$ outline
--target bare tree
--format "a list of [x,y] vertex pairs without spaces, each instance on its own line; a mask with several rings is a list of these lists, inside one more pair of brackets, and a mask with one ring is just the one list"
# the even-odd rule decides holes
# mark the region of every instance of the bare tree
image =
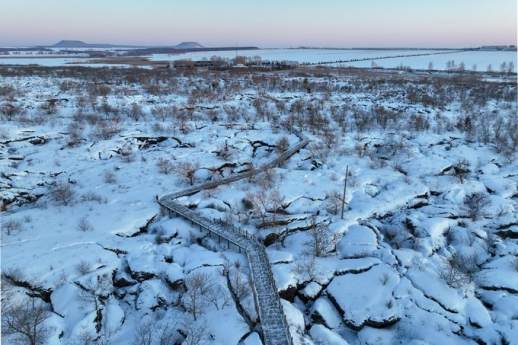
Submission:
[[310,219],[310,230],[312,237],[313,251],[315,256],[319,257],[324,256],[328,252],[331,242],[331,236],[328,227],[324,224],[317,222],[317,217],[313,215]]
[[200,166],[196,163],[188,162],[182,162],[181,164],[180,162],[176,168],[177,173],[178,173],[184,177],[189,181],[190,185],[193,185],[194,181],[195,174],[199,167]]
[[233,292],[238,300],[242,300],[249,296],[251,292],[250,282],[246,279],[245,279],[240,270],[240,262],[236,261],[233,265],[234,266],[226,268],[226,269],[231,286]]
[[267,197],[266,192],[262,191],[258,191],[257,193],[252,193],[248,192],[246,196],[246,200],[250,202],[252,206],[252,211],[254,215],[260,217],[263,224],[264,223],[266,222],[266,217],[267,213],[266,209],[267,205]]
[[219,284],[215,284],[209,291],[207,295],[207,300],[218,310],[220,310],[230,305],[231,298],[230,297],[227,290]]
[[48,316],[49,312],[47,308],[42,303],[37,302],[35,298],[31,298],[19,304],[7,306],[2,312],[2,328],[4,333],[13,335],[17,344],[23,344],[36,345],[43,344],[46,340],[48,334],[48,330],[44,323]]
[[197,319],[204,308],[206,304],[206,298],[211,291],[214,285],[212,277],[208,274],[200,272],[195,272],[187,276],[185,280],[186,291],[183,298],[183,303],[185,307],[191,314],[196,321]]
[[340,193],[340,192],[335,190],[328,193],[326,197],[327,201],[327,206],[326,208],[329,213],[336,215],[338,214],[342,206],[342,197]]
[[267,202],[269,207],[273,213],[273,220],[275,223],[277,213],[282,209],[284,202],[284,198],[277,189],[275,189],[270,192],[267,197]]
[[507,69],[507,64],[508,63],[504,62],[500,65],[500,72],[503,73],[507,72],[508,68]]

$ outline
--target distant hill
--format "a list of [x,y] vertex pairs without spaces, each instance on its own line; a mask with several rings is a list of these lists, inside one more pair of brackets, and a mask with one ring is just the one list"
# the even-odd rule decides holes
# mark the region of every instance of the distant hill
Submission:
[[196,42],[183,42],[175,46],[174,47],[174,48],[179,49],[201,49],[206,48],[200,44]]
[[78,40],[62,40],[51,46],[49,47],[56,48],[137,48],[141,46],[122,45],[106,44],[100,44],[94,43],[96,44],[86,43],[85,42]]
[[[120,45],[100,43],[87,43],[83,41],[77,40],[61,40],[55,44],[48,47],[55,48],[144,48],[144,46]],[[206,48],[197,42],[183,42],[174,46],[170,46],[170,48],[181,50],[197,49],[201,49]]]

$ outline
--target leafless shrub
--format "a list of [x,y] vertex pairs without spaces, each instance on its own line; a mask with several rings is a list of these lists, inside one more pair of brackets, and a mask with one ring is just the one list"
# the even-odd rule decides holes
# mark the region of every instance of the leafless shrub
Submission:
[[112,137],[120,132],[120,126],[118,122],[116,121],[102,120],[104,121],[97,121],[93,132],[94,137],[98,139],[107,140],[112,138]]
[[177,343],[177,338],[176,331],[174,327],[168,323],[164,324],[161,324],[156,331],[156,334],[158,338],[158,345],[169,345]]
[[470,283],[473,279],[473,275],[480,269],[476,262],[476,258],[474,255],[468,256],[462,256],[457,253],[454,253],[445,265],[444,269],[440,273],[441,278],[445,280],[447,284],[454,288],[459,288],[464,286]]
[[163,132],[167,130],[166,129],[163,124],[159,122],[154,122],[152,126],[152,130],[157,133]]
[[167,119],[172,117],[172,109],[164,106],[156,106],[151,109],[151,114],[159,120],[162,121],[168,120]]
[[189,345],[201,345],[210,344],[210,341],[206,326],[200,323],[189,323],[186,327],[187,336],[182,344]]
[[68,133],[67,146],[72,147],[74,147],[80,144],[82,140],[82,134],[83,128],[82,128],[80,123],[76,121],[69,123],[68,129]]
[[216,151],[217,156],[218,156],[225,160],[229,160],[232,156],[233,153],[232,152],[226,140],[224,144],[217,150]]
[[176,172],[185,178],[189,181],[190,185],[193,185],[194,181],[195,174],[199,167],[198,163],[186,162],[181,162],[175,168]]
[[88,124],[94,126],[98,124],[98,123],[102,121],[102,120],[99,114],[89,113],[85,115],[84,114],[84,118]]
[[41,345],[46,341],[48,334],[48,330],[44,323],[47,318],[49,313],[46,307],[39,302],[37,302],[35,298],[31,298],[20,303],[8,306],[6,306],[2,312],[2,329],[5,334],[13,335],[17,344]]
[[279,154],[281,154],[286,151],[289,147],[289,142],[287,137],[283,137],[279,139],[276,144],[276,149]]
[[306,243],[300,260],[298,260],[293,268],[293,272],[301,277],[302,281],[307,281],[314,280],[317,275],[316,262],[316,257],[314,252],[312,243]]
[[483,217],[484,209],[489,203],[487,195],[483,193],[477,192],[470,195],[465,196],[464,201],[464,207],[466,210],[468,218],[469,217],[474,221],[478,220],[482,215]]
[[96,334],[91,334],[93,333],[85,330],[79,334],[75,340],[71,345],[107,345],[104,339]]
[[141,118],[143,117],[143,112],[142,108],[139,104],[135,103],[133,103],[129,112],[129,117],[135,121],[137,121]]
[[40,106],[40,109],[44,111],[47,115],[51,115],[56,114],[58,107],[58,102],[60,102],[56,99],[49,99]]
[[470,166],[469,162],[466,160],[460,160],[457,162],[452,166],[453,170],[453,175],[459,179],[460,183],[463,183],[465,179],[468,175],[470,172],[469,166]]
[[163,158],[159,158],[158,163],[157,161],[157,166],[160,173],[163,174],[167,175],[171,173],[176,169],[173,168],[175,168],[172,162],[168,159]]
[[89,262],[87,261],[80,261],[75,267],[77,272],[81,275],[85,275],[89,273],[91,269],[91,266]]
[[9,103],[4,103],[0,105],[0,112],[10,121],[12,120],[15,114],[21,114],[22,110],[19,106],[12,102],[7,102]]
[[87,217],[81,217],[79,221],[77,226],[78,230],[84,232],[93,231],[93,227],[91,223],[88,221]]
[[71,183],[64,181],[58,181],[52,188],[50,192],[52,197],[54,201],[60,205],[68,206],[74,199],[76,194],[72,187]]
[[90,191],[86,193],[82,195],[81,194],[80,200],[83,202],[96,202],[100,204],[106,203],[108,201],[103,196],[91,191]]
[[137,327],[135,333],[135,339],[133,343],[135,345],[152,345],[153,343],[153,335],[155,331],[153,325],[150,321],[142,321]]
[[116,174],[112,171],[107,170],[107,171],[104,172],[103,179],[105,183],[109,184],[113,184],[117,183],[117,181]]
[[0,85],[0,96],[3,97],[12,97],[16,93],[16,89],[11,85]]
[[77,83],[71,80],[65,80],[60,83],[59,88],[61,92],[67,92],[78,86]]
[[342,196],[339,191],[333,191],[329,193],[328,193],[326,197],[326,208],[328,212],[332,214],[337,215],[341,208],[343,203]]
[[129,163],[135,160],[135,155],[132,148],[129,146],[124,146],[119,150],[119,154],[120,156],[122,161],[126,163]]
[[97,85],[96,90],[96,94],[100,96],[105,97],[109,94],[111,93],[111,87],[105,84],[100,84],[102,85]]
[[7,219],[2,222],[2,229],[7,235],[11,235],[12,233],[21,231],[23,228],[22,224],[19,220],[13,219]]
[[360,143],[356,143],[354,148],[357,154],[360,158],[363,157],[368,150],[367,149],[367,144]]

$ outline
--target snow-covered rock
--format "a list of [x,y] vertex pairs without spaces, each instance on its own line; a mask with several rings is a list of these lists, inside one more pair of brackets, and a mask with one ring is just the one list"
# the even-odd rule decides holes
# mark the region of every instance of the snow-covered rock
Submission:
[[315,324],[317,325],[312,326],[310,330],[310,334],[312,338],[316,344],[337,345],[348,345],[350,344],[341,337],[341,336],[334,332],[321,325]]
[[327,289],[329,296],[341,310],[345,323],[351,327],[358,329],[362,327],[366,324],[378,327],[387,327],[397,322],[402,317],[398,303],[394,298],[392,293],[399,282],[399,275],[387,265],[382,264],[374,266],[369,270],[365,272],[357,274],[348,274],[335,277]]
[[378,244],[376,234],[370,229],[364,226],[354,225],[349,227],[346,233],[337,245],[337,250],[342,258],[348,258],[363,257],[372,255],[377,248]]
[[339,313],[327,297],[321,297],[316,300],[311,309],[311,316],[312,320],[316,323],[323,323],[327,328],[334,329],[339,327],[342,323],[342,319]]

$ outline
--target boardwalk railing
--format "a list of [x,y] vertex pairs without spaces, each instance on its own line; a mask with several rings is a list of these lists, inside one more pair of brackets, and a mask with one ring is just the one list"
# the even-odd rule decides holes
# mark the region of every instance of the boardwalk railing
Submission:
[[301,138],[300,142],[287,150],[271,161],[255,169],[241,173],[216,181],[205,183],[174,193],[166,195],[158,200],[161,208],[170,214],[174,214],[182,217],[197,225],[202,229],[223,239],[237,247],[239,251],[243,250],[246,254],[250,268],[253,292],[262,328],[265,345],[292,345],[292,340],[274,279],[264,245],[253,235],[239,228],[206,219],[193,211],[175,201],[179,197],[191,195],[202,190],[237,181],[254,175],[281,164],[309,143],[307,139]]

